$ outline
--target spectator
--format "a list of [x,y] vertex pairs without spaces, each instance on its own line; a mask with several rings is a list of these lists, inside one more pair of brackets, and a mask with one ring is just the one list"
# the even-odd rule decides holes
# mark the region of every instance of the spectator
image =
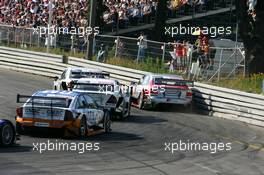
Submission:
[[146,41],[147,39],[143,32],[141,32],[140,36],[138,38],[139,42],[138,43],[139,50],[138,51],[138,56],[137,60],[141,60],[142,61],[145,56],[145,49],[147,49],[147,41]]
[[116,57],[121,57],[124,51],[124,42],[123,44],[122,40],[118,39],[116,40],[116,44],[117,50]]
[[98,52],[96,60],[98,62],[105,62],[106,56],[106,52],[105,45],[103,44],[101,44],[100,49]]

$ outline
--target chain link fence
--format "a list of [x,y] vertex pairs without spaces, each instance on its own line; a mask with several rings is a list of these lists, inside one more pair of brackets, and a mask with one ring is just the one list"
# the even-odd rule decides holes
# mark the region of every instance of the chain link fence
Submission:
[[[197,52],[197,49],[192,49],[194,45],[186,44],[190,49],[183,58],[179,59],[174,55],[175,51],[172,43],[166,43],[153,41],[145,39],[141,40],[137,38],[133,38],[120,36],[96,35],[93,39],[93,60],[103,62],[109,63],[108,60],[117,58],[124,61],[120,65],[135,68],[162,73],[173,72],[184,74],[191,79],[198,79],[204,81],[218,81],[222,78],[232,78],[238,75],[244,74],[244,56],[243,45],[239,46],[236,44],[227,48],[225,47],[209,47],[210,52],[207,58],[202,54]],[[45,52],[47,51],[47,45],[48,35],[40,35],[35,29],[31,29],[0,25],[0,44],[5,46],[16,47]],[[66,55],[85,58],[87,51],[87,37],[72,35],[59,35],[51,34],[50,39],[50,52],[57,54],[68,54]],[[125,63],[131,63],[128,65]]]

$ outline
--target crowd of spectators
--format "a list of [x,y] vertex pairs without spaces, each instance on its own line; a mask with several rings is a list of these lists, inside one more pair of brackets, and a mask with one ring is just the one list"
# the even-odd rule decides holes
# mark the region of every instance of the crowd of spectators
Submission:
[[[118,25],[119,28],[123,28],[129,25],[138,25],[139,21],[143,23],[150,23],[153,16],[154,18],[156,13],[157,7],[157,0],[104,0],[104,4],[107,10],[103,14],[103,19],[106,25],[112,27]],[[212,9],[216,6],[220,6],[225,7],[227,0],[170,0],[167,1],[168,13],[168,17],[174,18],[179,10],[183,10],[183,14],[189,14],[195,12],[203,12],[204,10],[208,10]]]
[[107,8],[103,15],[103,19],[106,24],[115,25],[118,23],[119,27],[123,27],[129,23],[132,25],[137,25],[139,20],[142,19],[142,21],[146,23],[150,23],[151,17],[154,17],[155,15],[156,10],[157,6],[157,0],[108,0],[104,0],[104,4]]
[[51,0],[51,4],[49,0],[0,0],[0,24],[7,24],[15,26],[31,27],[44,26],[48,26],[49,16],[49,9],[52,8],[52,25],[66,27],[82,27],[87,25],[88,4],[87,0]]
[[[106,10],[103,14],[102,18],[105,24],[112,27],[118,25],[119,29],[125,27],[128,25],[138,25],[139,21],[143,23],[150,23],[155,16],[157,8],[157,0],[103,0],[103,4]],[[50,0],[0,0],[0,24],[7,24],[17,26],[32,27],[43,26],[47,26],[49,19],[49,6]],[[52,25],[66,27],[83,27],[87,25],[88,3],[90,1],[84,0],[51,0],[52,4],[51,7],[53,12],[52,19]],[[212,4],[224,2],[226,0],[170,0],[168,3],[168,10],[169,17],[174,17],[175,11],[182,9],[186,12],[192,11],[193,7],[197,8],[198,11],[204,7],[208,9]],[[257,0],[249,0],[249,2],[255,1]]]

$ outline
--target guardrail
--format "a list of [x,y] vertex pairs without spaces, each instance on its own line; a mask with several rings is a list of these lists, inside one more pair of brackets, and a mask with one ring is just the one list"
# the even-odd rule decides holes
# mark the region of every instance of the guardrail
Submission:
[[[132,81],[136,81],[148,72],[141,71],[92,61],[77,58],[69,57],[69,61],[68,64],[62,64],[62,55],[57,55],[35,52],[5,47],[0,47],[0,67],[18,71],[50,77],[53,77],[60,74],[66,67],[73,66],[92,68],[97,68],[110,73],[111,77],[120,81],[121,83],[128,84]],[[195,104],[201,112],[214,116],[229,119],[241,121],[246,123],[260,126],[264,126],[264,96],[218,87],[199,83],[195,83],[195,87],[193,88],[194,100]]]
[[200,110],[204,113],[208,115],[229,119],[241,121],[246,123],[255,125],[260,126],[264,126],[264,96],[250,93],[243,92],[235,90],[224,88],[203,84],[199,83],[195,83],[195,87],[193,89],[194,99],[195,103]]
[[14,70],[30,73],[42,75],[42,76],[53,77],[61,74],[61,73],[65,68],[70,66],[75,67],[79,67],[96,68],[106,72],[111,72],[111,77],[118,80],[122,83],[127,84],[132,81],[136,81],[148,72],[146,72],[127,68],[106,64],[88,60],[78,58],[70,57],[69,58],[68,64],[62,64],[62,55],[57,55],[37,52],[11,48],[5,47],[0,47],[0,67],[8,68]]

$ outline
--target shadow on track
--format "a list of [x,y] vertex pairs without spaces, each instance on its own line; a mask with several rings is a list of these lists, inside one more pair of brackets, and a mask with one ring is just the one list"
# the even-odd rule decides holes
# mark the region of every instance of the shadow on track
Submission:
[[29,134],[25,135],[33,138],[48,139],[53,139],[69,141],[128,141],[139,140],[143,139],[143,137],[135,134],[129,133],[117,132],[113,131],[115,132],[106,133],[102,132],[94,135],[88,136],[87,137],[83,139],[79,139],[78,136],[64,136],[60,134],[56,133],[49,133],[49,134],[42,132],[31,134]]
[[150,124],[161,123],[169,121],[167,120],[156,117],[151,116],[139,115],[132,115],[131,117],[123,118],[125,119],[118,121],[114,121],[116,122],[125,123],[123,122],[129,123],[144,124]]
[[32,151],[32,147],[30,146],[22,146],[18,144],[8,147],[1,147],[0,149],[0,153],[15,153],[24,152],[28,152]]
[[145,109],[146,111],[165,112],[169,112],[184,113],[194,113],[194,109],[193,109],[192,105],[185,106],[183,105],[167,104],[160,104],[155,107],[156,108]]
[[87,137],[85,140],[90,141],[130,141],[141,140],[145,138],[142,136],[130,133],[116,132],[112,132],[107,134],[103,133]]

